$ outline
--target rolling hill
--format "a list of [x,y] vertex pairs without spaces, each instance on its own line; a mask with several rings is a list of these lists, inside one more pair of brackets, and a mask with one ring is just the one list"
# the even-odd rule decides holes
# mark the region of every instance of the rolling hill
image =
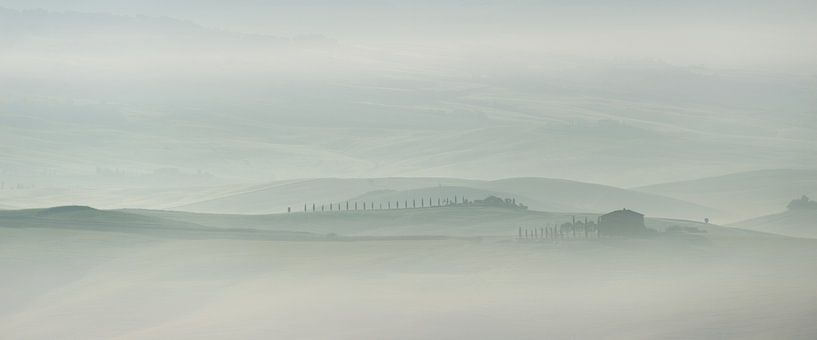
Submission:
[[223,238],[230,239],[308,239],[310,234],[281,231],[263,231],[239,228],[223,229],[205,226],[189,222],[162,218],[119,211],[100,210],[85,206],[62,206],[53,208],[4,211],[0,211],[0,228],[13,228],[18,229],[41,228],[111,232],[143,235],[164,238],[201,239]]
[[[471,206],[458,206],[391,210],[345,211],[258,215],[211,214],[176,211],[136,209],[124,210],[100,210],[85,206],[62,206],[52,208],[0,211],[0,228],[15,229],[45,229],[113,233],[164,239],[234,239],[257,240],[302,240],[411,239],[427,237],[494,237],[502,239],[514,238],[519,228],[532,229],[554,227],[573,220],[596,220],[598,213],[556,213],[497,207]],[[743,234],[740,230],[685,220],[647,218],[647,225],[654,230],[663,231],[672,226],[689,227],[722,236]]]
[[478,187],[487,189],[504,191],[535,199],[537,203],[529,206],[534,209],[549,211],[572,211],[604,213],[623,208],[629,208],[653,217],[673,217],[700,220],[717,212],[713,209],[687,201],[671,198],[658,194],[645,194],[640,192],[604,185],[556,179],[540,178],[513,178],[484,182]]
[[639,187],[633,189],[642,192],[657,194],[693,202],[717,209],[725,213],[721,218],[727,220],[735,221],[778,212],[791,200],[804,195],[817,196],[817,169],[778,169],[743,172],[728,175]]
[[241,187],[230,192],[226,192],[207,200],[171,207],[174,210],[180,210],[198,212],[227,213],[270,213],[285,212],[288,206],[298,211],[305,203],[319,202],[325,204],[344,201],[371,192],[386,190],[404,190],[441,185],[469,184],[473,181],[447,178],[396,178],[360,179],[320,178],[322,179],[311,179],[280,181],[262,185],[256,185]]
[[[506,239],[514,238],[519,228],[534,229],[557,226],[575,219],[579,221],[586,220],[595,221],[599,214],[589,213],[557,213],[495,207],[456,206],[408,209],[327,212],[256,215],[215,214],[154,210],[124,210],[129,213],[222,229],[241,228],[260,230],[291,231],[350,237],[395,237],[418,236],[472,237],[486,237]],[[701,230],[705,236],[730,239],[734,237],[771,239],[779,237],[775,235],[679,219],[646,218],[647,227],[661,232],[673,227],[680,227]]]
[[817,238],[817,210],[786,210],[788,211],[754,218],[738,222],[730,225],[736,227],[746,229],[797,237],[812,238]]
[[283,212],[289,207],[300,212],[305,204],[316,203],[318,207],[329,204],[350,201],[383,203],[416,199],[431,197],[436,202],[437,198],[467,197],[472,200],[494,195],[506,198],[516,198],[534,210],[546,211],[602,213],[626,207],[637,210],[650,216],[673,217],[701,220],[715,213],[713,209],[692,203],[658,195],[596,184],[545,178],[518,178],[488,181],[442,178],[420,178],[342,179],[336,178],[289,181],[254,187],[200,202],[173,207],[173,210],[218,213],[253,214]]
[[[253,215],[208,214],[171,211],[141,210],[128,210],[129,213],[199,224],[219,228],[249,228],[261,230],[280,230],[351,236],[484,236],[513,237],[520,226],[540,227],[546,224],[563,223],[571,220],[571,215],[500,208],[452,207],[365,211]],[[578,215],[578,218],[595,218],[591,215]]]

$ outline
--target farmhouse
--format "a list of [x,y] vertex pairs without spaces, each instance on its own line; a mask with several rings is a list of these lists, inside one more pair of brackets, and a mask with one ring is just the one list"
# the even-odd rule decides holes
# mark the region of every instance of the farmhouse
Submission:
[[481,206],[502,207],[506,208],[527,209],[526,205],[519,203],[517,203],[515,198],[507,198],[503,199],[492,195],[482,200],[476,200],[470,203],[470,205],[477,206]]
[[644,221],[644,215],[642,214],[625,208],[625,209],[614,211],[601,216],[598,219],[598,229],[600,235],[611,236],[623,236],[639,234],[647,231]]

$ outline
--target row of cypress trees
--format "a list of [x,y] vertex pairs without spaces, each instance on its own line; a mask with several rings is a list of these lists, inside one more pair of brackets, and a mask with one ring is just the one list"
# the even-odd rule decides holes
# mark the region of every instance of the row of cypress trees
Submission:
[[[384,210],[418,208],[417,199],[413,199],[410,201],[406,199],[401,202],[400,200],[392,201],[380,202],[376,206],[374,201],[367,202],[365,201],[361,202],[355,201],[354,202],[346,201],[342,203],[332,203],[319,205],[315,203],[311,203],[311,210],[309,204],[304,204],[304,212],[348,211]],[[421,197],[420,201],[419,208],[449,206],[463,204],[469,202],[466,198],[462,197],[462,199],[458,196],[454,196],[453,201],[449,198],[436,198],[436,206],[431,196],[427,199]],[[292,212],[291,206],[287,212]]]

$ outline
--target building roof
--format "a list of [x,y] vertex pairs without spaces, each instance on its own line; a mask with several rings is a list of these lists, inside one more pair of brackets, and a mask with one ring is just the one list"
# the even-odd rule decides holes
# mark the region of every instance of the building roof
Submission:
[[644,215],[635,211],[624,208],[625,209],[618,210],[602,215],[602,217],[614,215],[618,215],[623,214],[637,216],[643,217]]

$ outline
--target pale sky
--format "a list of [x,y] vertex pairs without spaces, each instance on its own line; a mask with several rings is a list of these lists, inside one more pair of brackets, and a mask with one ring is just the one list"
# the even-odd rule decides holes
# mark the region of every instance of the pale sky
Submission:
[[138,175],[169,167],[192,173],[204,171],[225,182],[253,182],[306,177],[443,176],[491,179],[518,176],[555,177],[625,186],[632,186],[758,169],[811,167],[816,163],[817,108],[816,90],[817,6],[811,1],[704,1],[679,3],[636,1],[425,1],[408,3],[395,1],[24,1],[0,0],[0,23],[0,88],[3,92],[0,170],[11,180],[44,185],[83,182],[100,168],[126,169]]

